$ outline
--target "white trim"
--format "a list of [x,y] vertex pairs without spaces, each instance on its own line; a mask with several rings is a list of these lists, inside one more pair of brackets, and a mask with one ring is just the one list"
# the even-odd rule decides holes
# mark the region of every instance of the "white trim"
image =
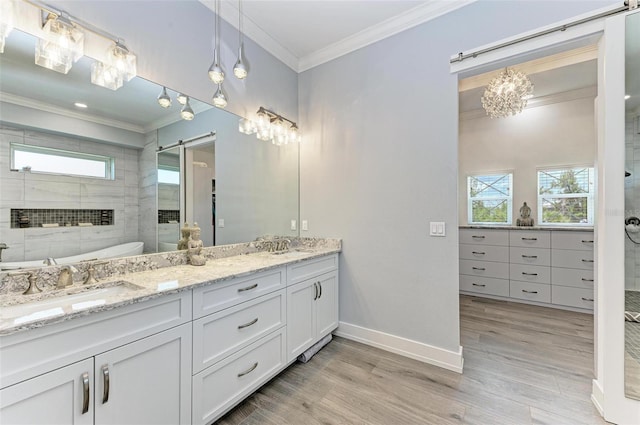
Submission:
[[394,353],[426,363],[459,373],[462,373],[464,360],[462,354],[462,347],[460,346],[457,352],[444,349],[401,337],[347,323],[341,321],[338,328],[334,333],[335,335]]
[[[485,298],[503,301],[520,304],[525,304],[556,309],[594,315],[594,310],[549,303],[508,297],[474,292],[462,290],[459,290],[460,294],[474,297]],[[584,229],[584,231],[591,231],[591,229]],[[526,230],[526,226],[522,228]],[[549,228],[544,230],[550,230]]]
[[604,412],[603,408],[604,402],[604,393],[597,380],[598,379],[592,379],[592,389],[591,400],[594,405],[600,414],[600,415],[604,417]]

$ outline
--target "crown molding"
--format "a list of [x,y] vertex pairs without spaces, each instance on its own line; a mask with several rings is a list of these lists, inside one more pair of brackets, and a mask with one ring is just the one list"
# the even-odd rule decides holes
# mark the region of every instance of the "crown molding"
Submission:
[[415,7],[403,13],[388,19],[319,50],[300,58],[297,72],[302,72],[374,43],[426,22],[475,2],[477,0],[459,0],[457,1],[430,1]]
[[[588,87],[567,91],[529,100],[524,110],[553,104],[567,102],[587,98],[595,99],[597,92],[597,86],[592,86]],[[489,118],[484,109],[480,108],[460,113],[460,121],[482,118]]]
[[121,121],[102,117],[90,114],[82,113],[28,98],[23,97],[8,93],[0,92],[0,100],[3,102],[55,114],[71,118],[90,122],[111,127],[117,128],[143,134],[145,133],[144,127]]

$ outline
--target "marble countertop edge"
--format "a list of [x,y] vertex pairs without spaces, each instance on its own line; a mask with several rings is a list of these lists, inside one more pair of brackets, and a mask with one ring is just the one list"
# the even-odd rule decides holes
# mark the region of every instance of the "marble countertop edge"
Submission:
[[487,229],[510,230],[537,231],[576,231],[591,232],[595,231],[593,226],[568,227],[570,226],[523,226],[501,225],[459,225],[458,228],[461,229]]

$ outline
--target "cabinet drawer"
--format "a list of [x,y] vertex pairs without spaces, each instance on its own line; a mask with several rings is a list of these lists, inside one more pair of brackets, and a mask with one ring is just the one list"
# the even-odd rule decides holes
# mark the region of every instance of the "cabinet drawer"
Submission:
[[551,247],[555,249],[565,249],[578,250],[593,251],[594,247],[594,232],[556,231],[552,233]]
[[556,285],[573,287],[587,289],[594,289],[594,274],[593,270],[572,269],[552,267],[551,272],[552,284]]
[[250,300],[262,295],[284,288],[286,283],[285,276],[285,269],[283,267],[277,269],[255,274],[248,277],[234,279],[226,283],[214,284],[199,288],[193,290],[193,318],[196,319],[214,313],[242,302]]
[[552,249],[551,256],[551,265],[554,267],[562,267],[580,269],[593,270],[594,263],[592,251],[574,250],[562,250]]
[[193,322],[193,336],[194,340],[193,353],[193,370],[194,374],[216,363],[234,352],[286,324],[286,300],[285,289],[266,295],[245,303],[199,319]]
[[461,259],[488,261],[499,262],[509,262],[509,248],[505,246],[478,245],[466,244],[459,244],[459,255]]
[[523,247],[546,248],[550,248],[551,244],[550,240],[551,236],[549,231],[518,231],[510,231],[510,239],[509,243],[511,247]]
[[509,295],[509,281],[510,280],[470,276],[466,275],[460,275],[460,290],[477,293],[508,297]]
[[593,310],[594,306],[594,293],[593,289],[588,289],[568,287],[558,286],[552,286],[552,303],[555,304],[588,309]]
[[257,341],[244,349],[216,364],[193,376],[192,417],[194,424],[203,424],[210,423],[218,418],[234,405],[280,371],[286,365],[285,356],[285,343],[284,328],[264,338]]
[[470,244],[490,245],[507,246],[509,245],[509,230],[485,229],[459,229],[459,243]]
[[487,277],[507,279],[509,278],[509,264],[505,263],[484,261],[466,260],[460,260],[460,274]]
[[327,256],[295,263],[287,266],[287,273],[288,285],[292,285],[325,273],[333,271],[338,269],[338,258],[337,254],[333,254]]
[[541,266],[517,264],[511,264],[510,269],[510,279],[514,280],[539,283],[550,284],[551,278],[550,267],[545,266]]
[[526,282],[515,281],[511,280],[510,283],[510,297],[532,301],[551,303],[551,286],[547,284],[543,284]]
[[550,256],[551,256],[550,249],[542,248],[534,248],[512,247],[510,249],[510,262],[513,264],[525,264],[545,266],[550,266],[551,261]]

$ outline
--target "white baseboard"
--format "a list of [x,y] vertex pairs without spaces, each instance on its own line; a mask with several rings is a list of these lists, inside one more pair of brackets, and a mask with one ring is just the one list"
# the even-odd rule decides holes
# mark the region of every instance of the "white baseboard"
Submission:
[[462,373],[463,365],[462,347],[460,346],[457,352],[447,350],[412,340],[378,331],[343,322],[340,322],[338,328],[334,333],[335,335],[378,348],[420,361],[450,370],[458,373]]
[[591,400],[594,405],[600,414],[600,415],[604,417],[603,405],[604,403],[604,395],[601,387],[596,379],[592,379],[592,389]]

